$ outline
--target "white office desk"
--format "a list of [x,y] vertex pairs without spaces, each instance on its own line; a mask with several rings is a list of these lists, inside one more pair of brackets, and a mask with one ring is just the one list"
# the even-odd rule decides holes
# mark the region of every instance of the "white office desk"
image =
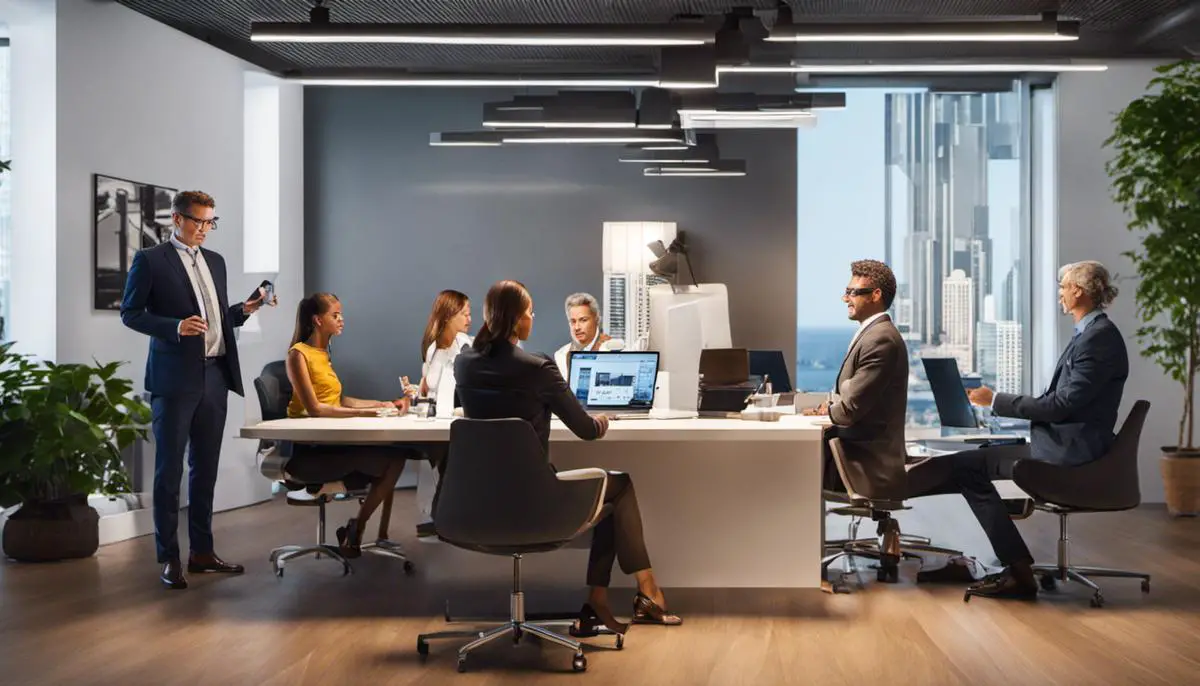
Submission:
[[[599,441],[581,441],[559,422],[551,424],[551,460],[559,470],[595,466],[629,473],[634,481],[653,567],[661,584],[671,588],[819,587],[824,508],[821,493],[821,419],[787,415],[778,422],[755,422],[726,419],[656,419],[612,421],[607,435]],[[241,437],[335,444],[430,442],[448,441],[451,419],[388,418],[313,418],[276,420],[242,428]],[[429,545],[412,552],[427,564],[432,563],[440,575],[453,575],[455,564],[471,564],[472,554],[443,545]],[[581,553],[571,580],[582,583],[586,553]],[[614,571],[614,586],[633,586],[632,578]]]

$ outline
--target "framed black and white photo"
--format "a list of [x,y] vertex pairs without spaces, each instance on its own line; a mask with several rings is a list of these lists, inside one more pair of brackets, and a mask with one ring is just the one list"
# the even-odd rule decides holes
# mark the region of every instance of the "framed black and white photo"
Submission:
[[94,216],[94,310],[119,310],[126,278],[134,256],[138,250],[153,247],[168,240],[172,232],[171,203],[177,190],[98,174],[93,174]]

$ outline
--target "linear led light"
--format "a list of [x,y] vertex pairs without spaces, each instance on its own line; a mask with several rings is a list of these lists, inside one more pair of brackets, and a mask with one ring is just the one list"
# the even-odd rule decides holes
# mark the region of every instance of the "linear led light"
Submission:
[[433,146],[456,147],[498,147],[502,145],[502,138],[494,132],[443,132],[430,134],[429,145]]
[[490,128],[579,129],[637,129],[636,109],[632,106],[625,108],[599,107],[573,107],[551,102],[541,108],[508,109],[504,103],[485,105],[483,126]]
[[484,24],[327,23],[321,21],[308,23],[252,22],[251,27],[251,40],[257,42],[344,43],[387,43],[410,44],[535,46],[654,46],[661,47],[701,45],[714,42],[716,34],[700,25],[680,24],[645,25],[595,24]]
[[765,40],[773,42],[1020,42],[1071,41],[1079,39],[1079,23],[1053,20],[1035,21],[920,22],[873,23],[809,23],[777,25],[770,30]]
[[658,158],[650,156],[635,156],[631,157],[623,157],[618,159],[618,162],[625,163],[654,164],[660,164],[698,165],[710,163],[710,159],[699,158],[697,159],[685,158],[679,155],[675,160],[667,157]]
[[643,169],[643,176],[662,177],[725,177],[746,176],[745,162],[737,160],[727,160],[699,166],[659,166],[647,167]]
[[843,74],[918,73],[1008,73],[1035,72],[1102,72],[1108,69],[1107,65],[1095,63],[1023,63],[1019,62],[955,63],[922,62],[918,63],[819,63],[784,65],[734,65],[718,67],[721,73],[756,73],[760,74],[783,73]]
[[576,87],[621,88],[651,87],[660,85],[658,78],[653,76],[636,77],[620,76],[574,75],[527,75],[451,74],[398,74],[393,76],[325,75],[316,75],[293,77],[287,80],[301,85],[312,86],[400,86],[423,87]]
[[581,132],[556,132],[546,136],[534,136],[528,134],[537,132],[527,132],[521,135],[505,135],[501,141],[505,144],[622,144],[663,142],[671,139],[641,134],[622,134],[618,136],[605,136],[600,132],[589,133]]

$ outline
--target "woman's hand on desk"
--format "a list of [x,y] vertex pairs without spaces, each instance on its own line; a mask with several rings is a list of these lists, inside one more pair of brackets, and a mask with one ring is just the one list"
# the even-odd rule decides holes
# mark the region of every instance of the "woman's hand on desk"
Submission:
[[385,404],[388,406],[393,406],[402,413],[406,413],[408,410],[412,400],[407,396],[405,396]]

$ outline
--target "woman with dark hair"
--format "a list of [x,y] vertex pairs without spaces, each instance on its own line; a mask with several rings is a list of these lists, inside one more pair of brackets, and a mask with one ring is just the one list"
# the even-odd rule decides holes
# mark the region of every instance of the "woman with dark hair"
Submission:
[[[288,417],[376,417],[381,408],[397,408],[402,412],[408,410],[408,398],[385,401],[363,400],[343,395],[341,382],[333,369],[329,352],[329,341],[344,330],[342,304],[332,293],[316,293],[301,300],[297,312],[296,327],[286,361],[287,374],[293,390],[287,410]],[[325,483],[341,481],[350,489],[370,488],[357,515],[336,531],[342,555],[357,558],[361,553],[361,535],[366,522],[380,504],[384,503],[384,516],[380,521],[379,538],[386,539],[390,506],[396,483],[410,454],[410,449],[373,445],[325,445],[295,444],[285,470],[294,479],[308,483]]]
[[[608,429],[607,416],[591,417],[571,392],[553,360],[532,355],[518,348],[518,342],[528,339],[534,322],[533,302],[525,286],[516,281],[500,281],[489,290],[484,305],[485,322],[471,346],[460,354],[455,363],[458,394],[466,417],[484,419],[519,418],[531,423],[549,460],[550,413],[559,417],[574,434],[587,441],[602,438]],[[634,623],[681,624],[681,618],[666,611],[666,600],[654,577],[644,539],[640,512],[632,481],[626,473],[608,473],[604,501],[611,505],[611,513],[594,527],[587,574],[590,595],[570,633],[578,637],[595,636],[600,623],[621,634],[629,626],[614,619],[607,593],[614,561],[619,562],[623,572],[634,575],[638,586],[633,615]]]

